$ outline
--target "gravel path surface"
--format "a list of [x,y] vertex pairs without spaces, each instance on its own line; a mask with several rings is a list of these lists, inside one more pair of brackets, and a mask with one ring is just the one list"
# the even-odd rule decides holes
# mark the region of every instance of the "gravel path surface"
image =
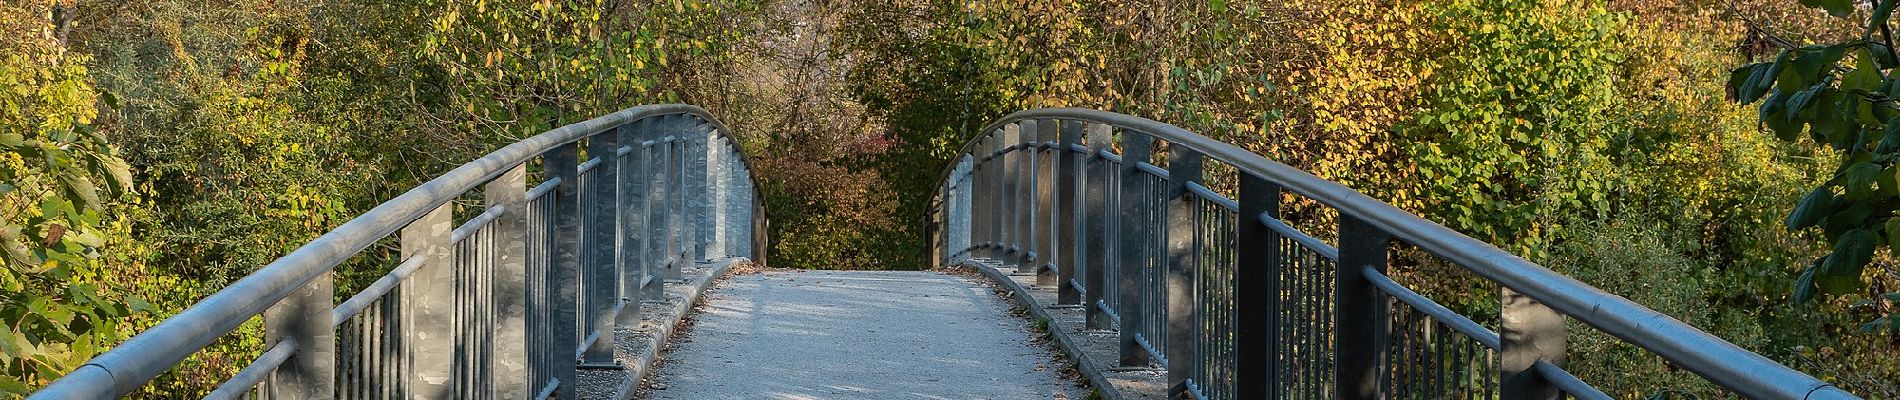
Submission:
[[734,277],[711,290],[698,310],[691,332],[676,339],[645,392],[651,399],[1079,399],[1084,391],[1063,371],[1065,367],[1026,319],[1012,314],[1008,303],[983,286],[964,277],[933,272],[867,272],[774,271]]

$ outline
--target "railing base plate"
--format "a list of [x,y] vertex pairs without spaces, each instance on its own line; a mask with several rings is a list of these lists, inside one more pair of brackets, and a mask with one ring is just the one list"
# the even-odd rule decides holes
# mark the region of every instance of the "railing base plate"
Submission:
[[617,362],[611,363],[583,363],[575,365],[577,369],[588,370],[624,370],[628,367]]

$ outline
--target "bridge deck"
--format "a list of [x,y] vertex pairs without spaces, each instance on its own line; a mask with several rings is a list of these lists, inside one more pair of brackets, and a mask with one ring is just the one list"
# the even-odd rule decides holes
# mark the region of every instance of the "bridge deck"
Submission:
[[982,285],[964,277],[931,272],[798,272],[776,271],[735,277],[709,292],[692,328],[676,342],[657,371],[656,386],[646,391],[651,399],[1080,399],[1082,390],[1062,376],[1061,366],[1044,344],[1035,341],[1033,329],[1025,319],[1009,314],[1009,305]]

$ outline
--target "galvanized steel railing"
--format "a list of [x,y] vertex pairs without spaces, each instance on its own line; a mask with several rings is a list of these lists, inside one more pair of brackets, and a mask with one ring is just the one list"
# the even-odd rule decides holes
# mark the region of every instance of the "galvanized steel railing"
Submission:
[[[1849,393],[1616,295],[1610,294],[1344,187],[1229,144],[1148,119],[1085,109],[1035,109],[1016,113],[983,128],[948,169],[927,220],[933,261],[944,263],[983,258],[1017,266],[1019,272],[1037,274],[1038,285],[1058,289],[1058,304],[1086,307],[1086,328],[1120,332],[1119,366],[1166,368],[1171,398],[1236,399],[1317,398],[1407,398],[1608,399],[1607,395],[1565,371],[1566,316],[1643,348],[1734,393],[1763,399],[1851,399]],[[1501,298],[1489,327],[1452,310],[1387,276],[1390,254],[1403,248],[1458,267],[1495,286]],[[1287,223],[1283,197],[1317,205],[1337,224],[1330,244]],[[1208,174],[1207,159],[1217,162],[1220,174]]]
[[[35,399],[97,399],[125,396],[253,317],[262,315],[269,348],[207,398],[374,399],[421,398],[498,399],[576,397],[576,369],[593,366],[612,367],[614,330],[637,326],[641,301],[662,300],[664,281],[680,278],[682,265],[734,257],[762,259],[764,213],[751,174],[728,129],[701,108],[684,105],[654,105],[631,108],[524,139],[457,168],[380,205],[98,357],[31,396]],[[402,260],[391,272],[342,303],[334,303],[332,268],[394,233],[400,242]],[[540,184],[528,187],[529,167],[538,160]],[[456,200],[479,188],[481,204]],[[458,225],[452,221],[457,209],[473,216]]]

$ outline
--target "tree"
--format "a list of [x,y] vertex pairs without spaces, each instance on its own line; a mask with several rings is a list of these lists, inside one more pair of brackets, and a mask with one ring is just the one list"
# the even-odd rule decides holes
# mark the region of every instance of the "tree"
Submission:
[[[1797,142],[1804,136],[1838,156],[1838,166],[1827,180],[1810,191],[1783,221],[1787,228],[1797,230],[1817,228],[1832,245],[1828,255],[1815,259],[1798,277],[1793,291],[1796,302],[1806,302],[1821,294],[1845,296],[1868,294],[1876,304],[1900,302],[1900,292],[1866,293],[1867,283],[1878,279],[1879,272],[1894,275],[1891,262],[1870,270],[1878,249],[1900,250],[1900,178],[1900,102],[1900,81],[1891,72],[1900,62],[1895,56],[1890,18],[1900,0],[1873,0],[1871,9],[1858,9],[1851,0],[1801,0],[1804,5],[1825,10],[1835,18],[1865,17],[1859,37],[1834,43],[1793,47],[1780,40],[1784,48],[1770,61],[1749,64],[1732,70],[1728,85],[1730,99],[1741,104],[1758,103],[1760,124],[1784,141]],[[1890,306],[1885,314],[1862,326],[1863,331],[1882,329],[1900,331],[1900,316]]]

